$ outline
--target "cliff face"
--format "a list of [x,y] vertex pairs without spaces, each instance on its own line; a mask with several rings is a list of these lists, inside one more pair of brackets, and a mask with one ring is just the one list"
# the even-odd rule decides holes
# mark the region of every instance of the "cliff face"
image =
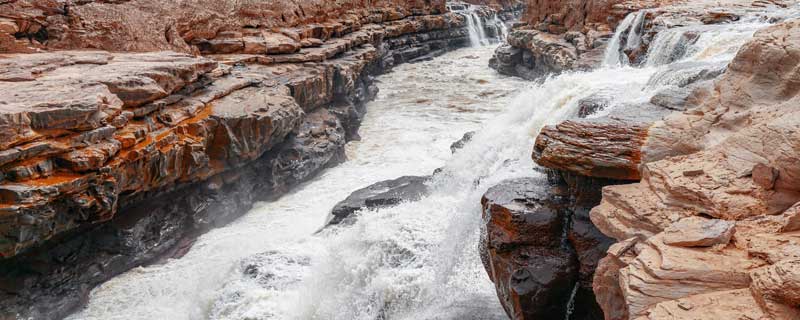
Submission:
[[400,63],[425,59],[470,43],[464,16],[446,11],[443,1],[54,1],[21,0],[0,2],[0,121],[0,317],[61,318],[85,301],[85,295],[96,285],[135,266],[183,254],[197,234],[226,223],[247,211],[254,202],[279,196],[298,183],[344,158],[344,143],[358,138],[357,129],[367,103],[377,92],[372,78]]
[[4,13],[0,20],[0,52],[31,52],[37,49],[98,49],[112,51],[149,51],[168,50],[188,53],[202,51],[225,53],[260,51],[271,42],[286,43],[285,48],[274,50],[295,50],[304,45],[303,39],[314,38],[324,40],[346,34],[364,24],[398,20],[411,15],[445,13],[444,0],[429,1],[353,0],[328,1],[318,0],[291,1],[287,0],[273,1],[250,0],[246,1],[223,1],[203,0],[161,1],[155,0],[131,1],[13,0],[0,3],[0,12]]
[[567,1],[551,0],[530,0],[527,5],[520,25],[515,27],[509,35],[508,44],[498,48],[490,66],[501,73],[536,80],[550,74],[555,74],[574,69],[588,69],[598,65],[604,51],[606,41],[612,34],[615,27],[629,12],[656,5],[650,2],[636,2],[617,0],[571,0]]
[[604,302],[610,319],[636,318],[655,319],[689,319],[699,314],[710,315],[714,318],[733,318],[745,315],[751,318],[794,319],[800,317],[795,294],[800,272],[797,261],[800,252],[797,221],[800,196],[796,180],[800,177],[795,159],[800,151],[797,135],[800,123],[796,108],[800,86],[800,21],[794,20],[758,32],[755,38],[740,51],[725,74],[698,107],[668,116],[651,127],[642,149],[641,182],[631,185],[607,187],[603,192],[603,202],[591,212],[592,221],[605,233],[622,242],[611,249],[601,264],[602,272],[595,279],[595,290]]

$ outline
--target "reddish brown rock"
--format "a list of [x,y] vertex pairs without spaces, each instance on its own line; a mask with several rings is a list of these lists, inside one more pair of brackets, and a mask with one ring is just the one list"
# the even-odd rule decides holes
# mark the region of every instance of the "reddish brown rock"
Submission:
[[485,258],[484,264],[497,289],[499,298],[509,317],[519,319],[561,318],[566,314],[566,308],[578,276],[578,264],[574,251],[563,245],[564,216],[567,212],[568,198],[563,194],[566,190],[550,192],[540,179],[520,179],[508,181],[490,189],[482,199],[484,219],[486,223],[485,243],[480,246],[487,251],[482,254]]
[[[343,160],[345,141],[356,137],[366,102],[377,95],[372,76],[391,69],[394,64],[428,58],[469,43],[463,16],[444,12],[444,1],[328,2],[324,1],[176,2],[162,3],[87,1],[64,4],[59,1],[22,0],[0,2],[0,52],[24,52],[74,48],[106,49],[116,51],[61,51],[0,55],[0,89],[6,93],[0,99],[0,317],[62,318],[86,301],[84,296],[96,285],[131,268],[184,252],[198,234],[229,222],[248,210],[254,202],[276,197],[327,167]],[[120,51],[160,51],[145,53],[128,53]],[[204,58],[185,53],[204,53]]]
[[[220,40],[210,47],[241,49],[231,38],[236,32],[245,33],[254,26],[267,31],[284,28],[297,35],[300,39],[311,38],[326,40],[357,30],[366,24],[397,20],[413,15],[445,13],[444,1],[397,1],[387,0],[375,1],[351,0],[335,2],[311,0],[299,1],[271,1],[251,0],[243,2],[223,1],[174,1],[166,2],[154,0],[143,1],[84,1],[66,4],[52,0],[16,0],[9,2],[0,3],[0,12],[5,12],[0,30],[0,52],[25,52],[43,48],[52,49],[67,49],[90,48],[114,51],[148,51],[169,50],[181,52],[197,52],[197,46],[220,36],[231,45],[223,45]],[[278,51],[292,50],[286,47]],[[116,17],[111,22],[108,17]]]
[[[800,23],[795,19],[758,32],[753,40],[742,48],[711,94],[705,96],[698,106],[681,113],[675,113],[651,126],[642,154],[642,182],[631,185],[605,187],[602,204],[592,210],[592,220],[599,229],[619,240],[635,237],[643,239],[623,256],[610,251],[595,279],[595,290],[610,292],[599,299],[610,318],[623,318],[626,311],[631,319],[694,319],[699,317],[732,318],[794,319],[800,316],[797,300],[794,296],[800,240],[796,231],[797,204],[798,200],[796,156],[800,151],[796,142],[800,124],[792,106],[798,103],[798,79]],[[614,288],[614,277],[619,277],[618,288]]]
[[647,136],[649,124],[614,120],[608,121],[577,120],[563,122],[555,126],[546,126],[537,138],[534,150],[534,158],[538,164],[547,167],[572,172],[586,176],[624,180],[636,180],[640,178],[638,166],[641,158],[640,149]]
[[663,239],[664,243],[669,245],[685,247],[706,247],[718,245],[728,245],[735,230],[734,223],[727,221],[715,219],[707,219],[699,217],[690,217],[681,220],[673,224],[665,229]]

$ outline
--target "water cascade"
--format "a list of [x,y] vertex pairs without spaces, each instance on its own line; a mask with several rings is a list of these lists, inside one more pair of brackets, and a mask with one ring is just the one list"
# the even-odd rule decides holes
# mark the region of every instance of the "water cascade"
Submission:
[[[628,14],[618,26],[608,45],[603,62],[604,66],[624,66],[630,63],[629,58],[624,53],[624,49],[632,49],[637,47],[641,44],[641,40],[643,28],[647,11],[643,10],[641,11]],[[625,40],[625,45],[623,49],[623,40]]]
[[[348,161],[276,201],[261,204],[235,223],[204,234],[184,257],[167,263],[133,270],[93,290],[88,307],[71,319],[457,319],[507,319],[480,261],[477,246],[481,223],[480,198],[488,188],[508,178],[539,176],[531,157],[531,147],[540,129],[576,115],[580,99],[601,93],[613,98],[611,106],[596,116],[613,113],[615,106],[639,104],[684,78],[664,76],[653,84],[652,78],[675,70],[675,61],[702,63],[730,60],[732,55],[762,23],[733,23],[701,31],[699,40],[684,44],[686,54],[637,68],[603,68],[590,72],[565,73],[535,84],[499,77],[485,67],[492,48],[482,47],[453,52],[431,61],[398,67],[393,73],[382,76],[380,100],[370,104],[361,132],[363,140],[347,146]],[[382,180],[408,175],[426,175],[441,167],[429,184],[431,194],[423,199],[379,210],[362,211],[354,224],[319,230],[333,205],[354,190]],[[627,16],[612,40],[606,60],[609,67],[622,63],[620,35],[627,34],[627,44],[640,41],[641,29],[631,28],[642,21],[643,12]],[[471,142],[451,156],[448,145],[466,131],[480,129]],[[664,44],[651,49],[674,52],[678,46]],[[650,52],[649,59],[662,59],[662,52]],[[479,23],[469,17],[470,29]]]
[[467,22],[467,28],[469,33],[470,43],[473,47],[482,45],[484,40],[481,36],[482,29],[480,32],[478,26],[476,22],[476,16],[478,21],[481,19],[472,13],[461,13],[465,18]]
[[[484,46],[496,42],[501,42],[505,40],[508,33],[508,28],[505,23],[498,17],[497,13],[492,11],[492,16],[484,18],[479,11],[480,7],[464,4],[450,9],[465,17],[469,34],[470,42],[471,46]],[[493,31],[493,37],[487,36],[486,32],[487,28]]]
[[497,30],[496,34],[500,42],[504,41],[507,37],[509,32],[508,27],[505,22],[499,19],[498,15],[495,13],[493,16],[493,22],[497,29]]

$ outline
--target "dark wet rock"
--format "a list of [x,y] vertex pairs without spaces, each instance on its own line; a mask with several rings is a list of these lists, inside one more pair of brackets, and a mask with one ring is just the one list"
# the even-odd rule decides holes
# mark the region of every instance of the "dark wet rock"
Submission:
[[450,149],[452,153],[454,153],[459,150],[463,148],[465,145],[469,143],[477,132],[475,131],[471,131],[466,133],[465,133],[461,139],[451,144]]
[[509,180],[489,189],[482,200],[484,220],[486,224],[480,243],[482,261],[495,285],[502,304],[513,319],[560,319],[566,316],[566,303],[574,296],[572,319],[590,320],[603,319],[603,315],[592,290],[592,281],[597,264],[613,241],[601,233],[589,220],[589,210],[600,202],[602,187],[619,181],[584,177],[567,172],[547,171],[548,178],[526,178]]
[[482,246],[485,267],[495,285],[501,303],[511,318],[518,319],[551,319],[564,317],[571,294],[578,277],[578,264],[576,254],[564,240],[564,228],[569,214],[568,210],[569,200],[566,190],[556,185],[549,185],[545,179],[524,178],[506,181],[489,189],[482,199],[483,212],[486,228]]
[[600,95],[594,95],[587,98],[581,99],[578,103],[578,118],[585,118],[598,112],[608,107],[610,99],[607,97]]
[[426,183],[430,178],[430,176],[405,176],[392,180],[383,181],[355,191],[347,198],[335,206],[331,212],[331,218],[327,225],[337,225],[352,217],[355,212],[364,209],[373,209],[393,206],[401,203],[405,201],[412,201],[417,200],[424,196],[429,192]]

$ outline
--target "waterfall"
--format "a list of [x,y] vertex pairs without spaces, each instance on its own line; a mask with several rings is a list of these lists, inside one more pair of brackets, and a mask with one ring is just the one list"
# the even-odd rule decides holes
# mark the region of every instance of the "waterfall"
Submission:
[[638,12],[635,19],[634,19],[629,31],[626,43],[626,50],[632,50],[637,48],[641,45],[644,28],[645,19],[646,15],[646,11],[642,11],[644,10]]
[[[609,67],[629,65],[630,62],[623,49],[632,49],[638,47],[641,43],[642,33],[647,12],[642,10],[637,12],[628,14],[618,26],[615,33],[610,41],[606,50],[603,65]],[[623,36],[625,36],[625,48],[622,47]]]
[[473,47],[482,45],[482,39],[478,30],[478,27],[475,21],[475,15],[471,13],[461,13],[465,18],[467,22],[467,28],[469,33],[470,43]]
[[689,40],[686,36],[686,28],[675,28],[660,32],[654,39],[649,48],[647,58],[647,66],[656,66],[669,63],[679,59],[684,55],[689,45],[690,45]]
[[[496,12],[493,12],[493,16],[490,20],[487,16],[486,21],[490,25],[484,25],[484,19],[478,11],[476,6],[468,5],[466,9],[456,10],[456,12],[463,16],[467,23],[467,28],[469,33],[470,43],[472,47],[482,46],[491,44],[493,40],[500,41],[504,41],[508,33],[508,29],[504,22],[500,20]],[[495,28],[495,39],[490,39],[486,34],[486,27]]]
[[497,13],[494,13],[493,20],[494,24],[499,30],[499,32],[497,32],[498,41],[503,42],[507,37],[509,32],[508,28],[505,23],[498,17]]
[[570,320],[573,313],[574,313],[575,307],[575,301],[577,292],[580,286],[580,282],[577,282],[573,288],[570,295],[567,306],[566,310],[565,319],[563,320]]
[[471,11],[470,13],[473,17],[477,31],[480,41],[480,45],[484,45],[488,44],[488,41],[486,36],[482,17],[475,11]]
[[[262,203],[234,223],[201,236],[185,256],[159,265],[135,269],[92,290],[88,306],[70,319],[330,319],[334,320],[477,319],[508,319],[497,301],[495,288],[486,275],[476,250],[482,222],[480,200],[487,189],[508,178],[541,177],[529,153],[542,126],[559,123],[576,115],[581,100],[600,94],[611,98],[610,105],[594,118],[614,113],[620,106],[643,105],[659,91],[677,86],[685,77],[661,76],[681,73],[684,64],[701,65],[729,61],[738,49],[764,22],[725,24],[715,28],[698,28],[699,38],[690,44],[680,61],[645,67],[603,68],[588,72],[567,72],[536,83],[526,83],[507,77],[499,77],[484,64],[493,51],[488,47],[469,48],[416,64],[398,66],[392,73],[381,76],[379,100],[371,104],[361,129],[362,140],[347,145],[348,160],[274,202]],[[435,168],[442,168],[429,184],[430,194],[420,200],[401,203],[393,207],[362,211],[352,224],[319,230],[333,206],[352,191],[382,180],[408,175],[430,174]],[[472,140],[451,156],[449,145],[467,131],[478,129]],[[617,58],[622,45],[618,38],[638,20],[636,13],[626,18],[615,36]],[[479,55],[482,59],[467,59],[471,55]],[[619,57],[608,65],[619,65]]]

